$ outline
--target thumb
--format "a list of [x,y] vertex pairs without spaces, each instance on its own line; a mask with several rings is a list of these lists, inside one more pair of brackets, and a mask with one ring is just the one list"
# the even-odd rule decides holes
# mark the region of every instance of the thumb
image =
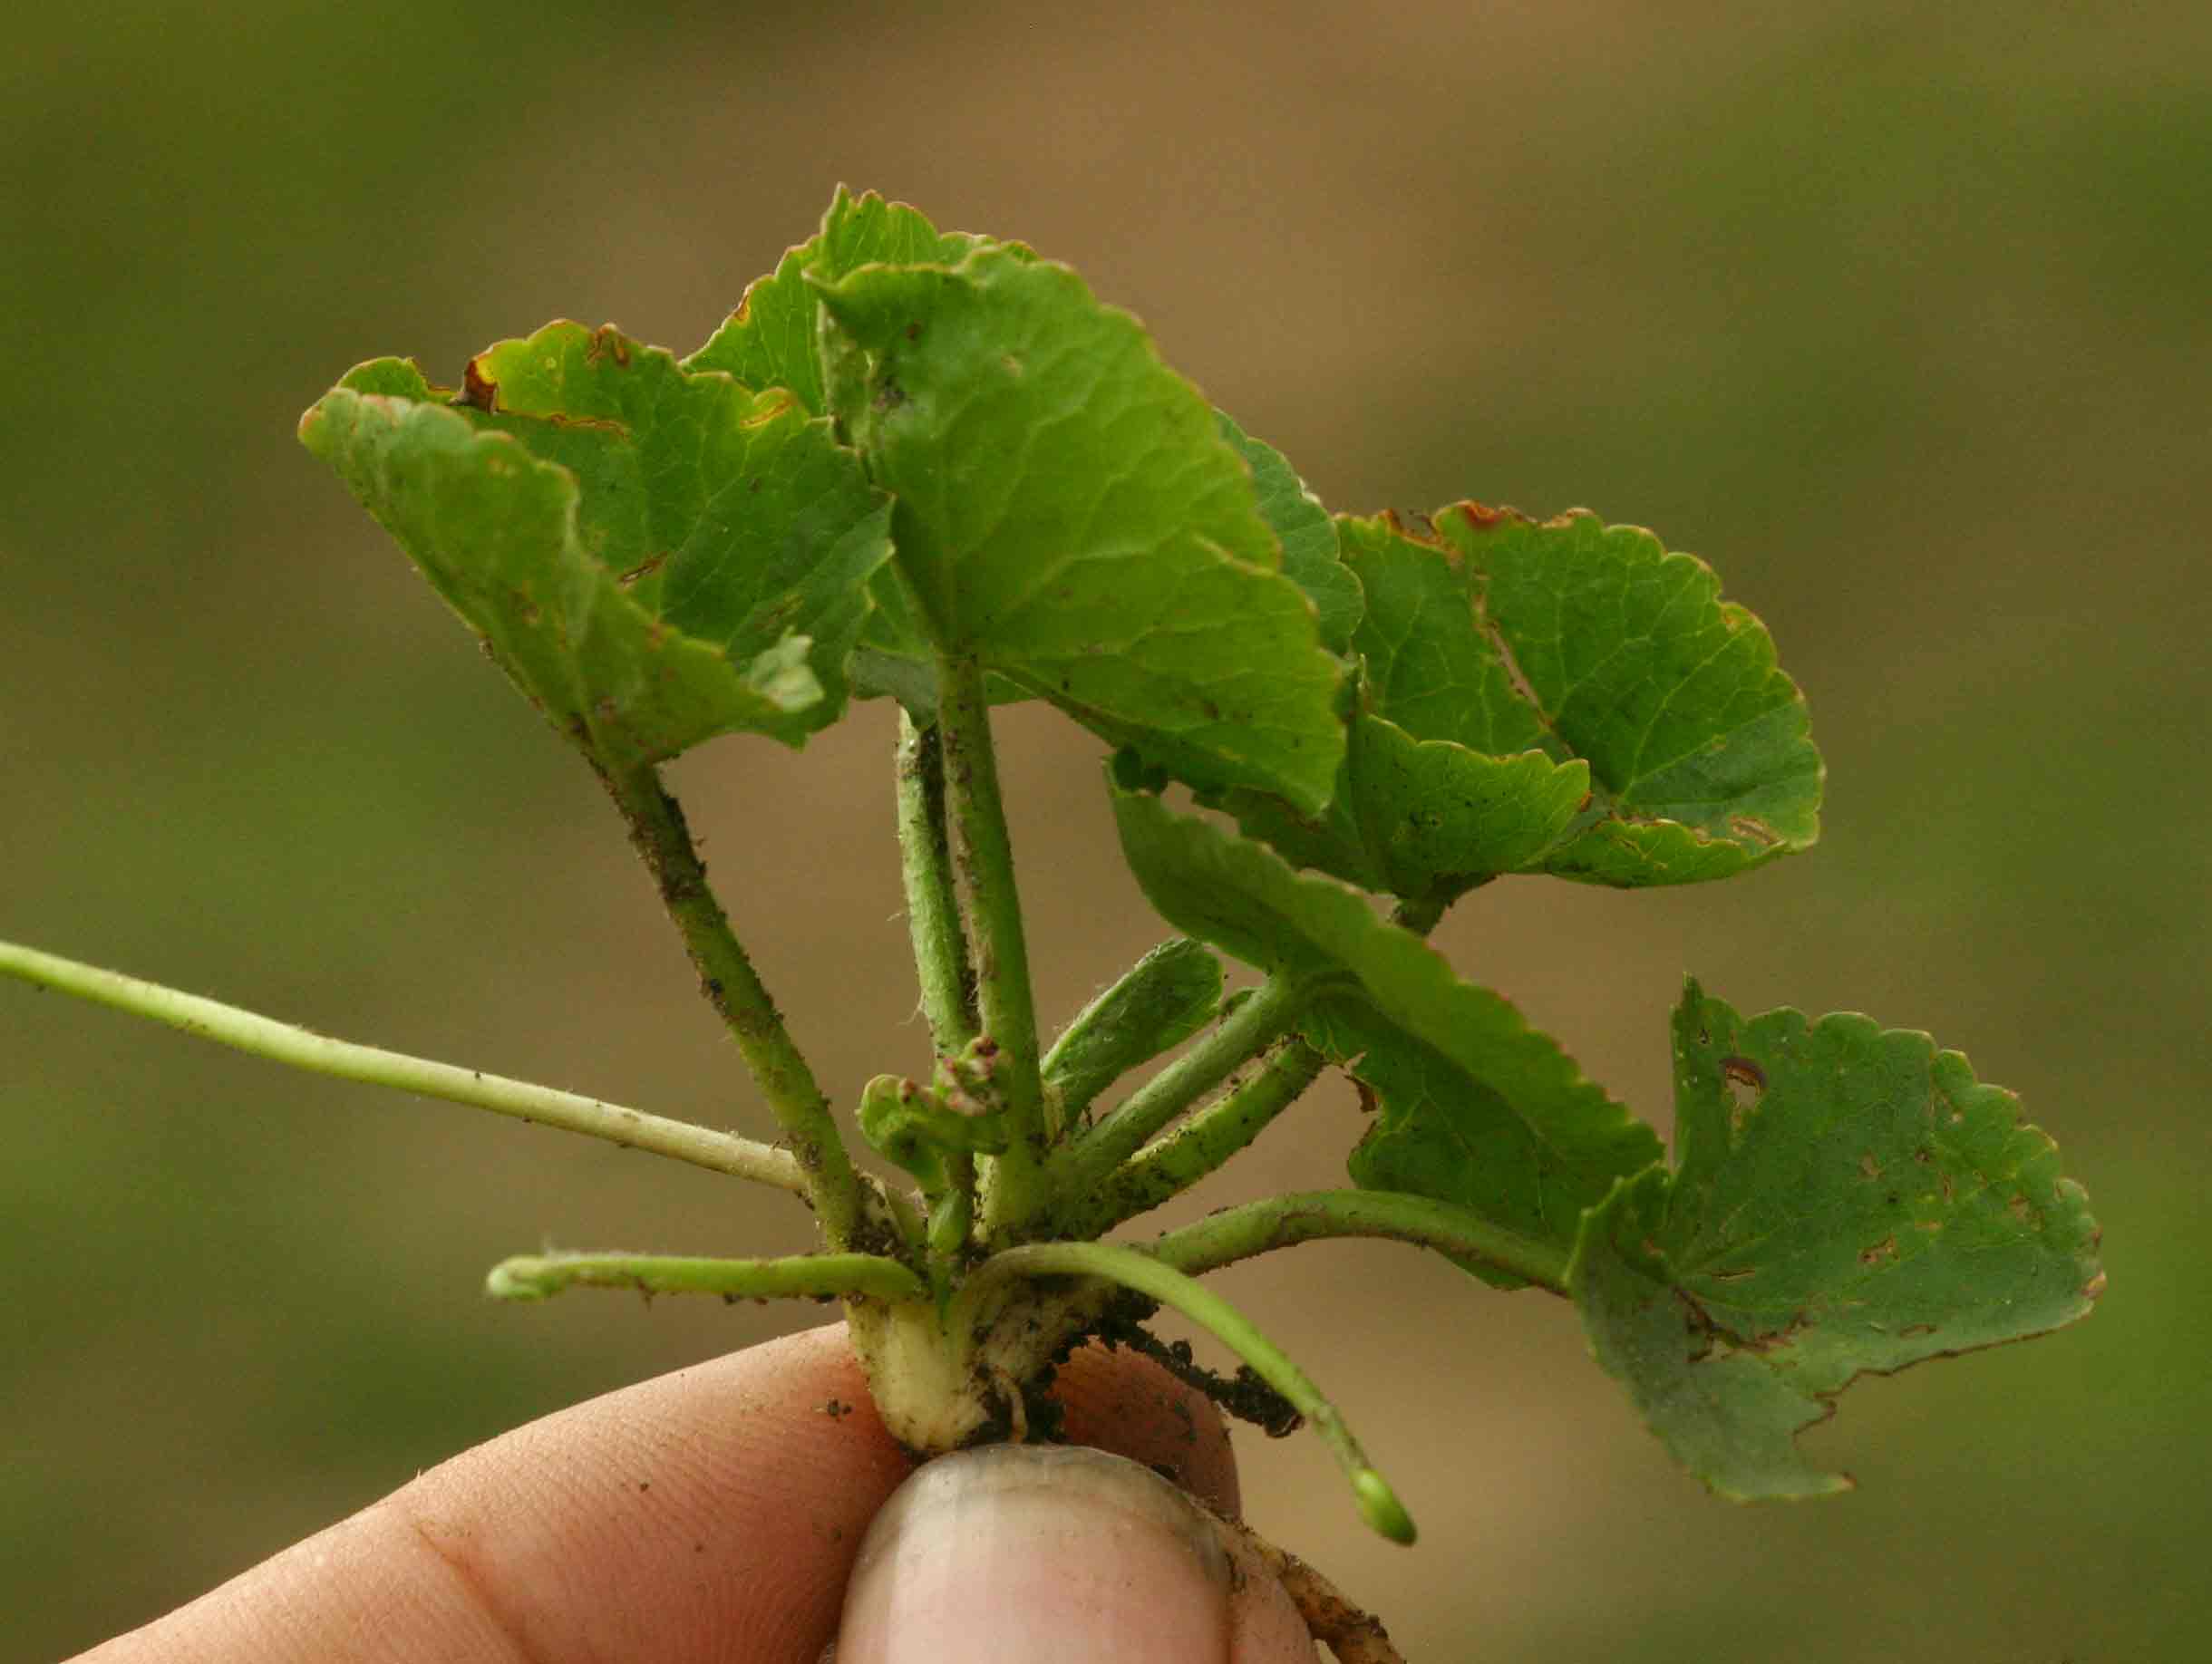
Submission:
[[998,1446],[937,1458],[915,1472],[877,1514],[859,1550],[846,1597],[835,1664],[1311,1664],[1315,1653],[1305,1625],[1277,1582],[1179,1490],[1141,1465],[1088,1447]]

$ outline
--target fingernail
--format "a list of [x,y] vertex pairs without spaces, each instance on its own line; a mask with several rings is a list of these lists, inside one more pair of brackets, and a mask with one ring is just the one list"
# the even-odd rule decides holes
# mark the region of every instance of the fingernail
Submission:
[[939,1458],[917,1470],[876,1516],[859,1553],[846,1597],[837,1664],[1222,1664],[1228,1655],[1229,1562],[1209,1524],[1177,1488],[1137,1463],[1085,1447],[998,1446]]

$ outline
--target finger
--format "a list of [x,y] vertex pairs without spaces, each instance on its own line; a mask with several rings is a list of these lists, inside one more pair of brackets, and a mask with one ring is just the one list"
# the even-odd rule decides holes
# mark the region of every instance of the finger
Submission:
[[1199,1497],[1217,1512],[1235,1517],[1241,1514],[1240,1490],[1227,1429],[1211,1402],[1155,1365],[1130,1353],[1093,1345],[1078,1350],[1061,1369],[1051,1394],[1064,1410],[1062,1432],[1067,1442],[1110,1450],[1143,1464]]
[[907,1480],[876,1518],[862,1545],[847,1595],[836,1664],[968,1664],[979,1659],[1049,1659],[1064,1664],[1309,1664],[1315,1654],[1305,1626],[1277,1583],[1179,1490],[1137,1462],[1083,1447],[1001,1446],[938,1458]]
[[[841,1324],[802,1333],[655,1379],[547,1417],[452,1459],[379,1504],[280,1554],[162,1620],[85,1656],[105,1664],[138,1659],[380,1664],[432,1657],[460,1664],[633,1657],[812,1664],[835,1626],[850,1562],[868,1522],[912,1466],[877,1417]],[[1071,1436],[1109,1438],[1139,1460],[1188,1474],[1202,1494],[1234,1505],[1235,1476],[1213,1408],[1141,1359],[1085,1349],[1068,1368]]]

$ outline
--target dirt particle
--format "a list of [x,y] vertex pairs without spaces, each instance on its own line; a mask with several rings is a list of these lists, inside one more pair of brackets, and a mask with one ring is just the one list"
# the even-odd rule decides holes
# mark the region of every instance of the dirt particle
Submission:
[[840,1420],[846,1416],[852,1413],[853,1406],[833,1396],[821,1406],[821,1412],[834,1420]]

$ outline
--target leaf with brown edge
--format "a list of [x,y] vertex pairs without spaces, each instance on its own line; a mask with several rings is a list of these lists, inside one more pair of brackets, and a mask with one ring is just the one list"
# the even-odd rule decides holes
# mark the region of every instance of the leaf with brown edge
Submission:
[[1363,664],[1362,711],[1334,801],[1321,817],[1290,810],[1251,791],[1220,797],[1218,803],[1293,859],[1369,887],[1405,895],[1451,895],[1502,873],[1539,872],[1630,887],[1728,877],[1815,839],[1821,773],[1796,685],[1776,667],[1767,633],[1743,608],[1721,602],[1711,569],[1635,527],[1608,527],[1582,511],[1543,522],[1465,502],[1438,514],[1339,518],[1343,560],[1364,591],[1364,611],[1351,643]]
[[1618,886],[1678,884],[1728,876],[1815,842],[1823,772],[1800,691],[1777,664],[1773,643],[1760,621],[1739,604],[1721,601],[1719,577],[1697,557],[1667,550],[1643,527],[1606,525],[1583,509],[1543,521],[1470,502],[1440,512],[1434,518],[1465,593],[1470,623],[1541,729],[1537,743],[1557,759],[1580,759],[1589,765],[1593,800],[1574,830],[1544,858],[1547,872]]
[[616,767],[661,760],[722,731],[759,731],[796,746],[843,711],[849,660],[871,606],[867,585],[889,556],[888,501],[867,483],[858,460],[783,392],[756,392],[717,372],[693,372],[615,331],[561,322],[472,359],[461,401],[429,384],[410,362],[380,360],[354,370],[302,420],[302,440],[339,473],[554,723]]
[[1916,1031],[1884,1030],[1867,1017],[1841,1013],[1813,1021],[1787,1008],[1747,1020],[1691,982],[1674,1018],[1676,1166],[1626,1180],[1586,1218],[1567,1279],[1598,1361],[1626,1386],[1645,1420],[1678,1458],[1716,1492],[1739,1499],[1817,1495],[1848,1487],[1849,1480],[1808,1463],[1794,1443],[1798,1432],[1832,1413],[1832,1399],[1858,1376],[2046,1332],[2085,1316],[2103,1285],[2095,1227],[2080,1186],[2062,1175],[2053,1141],[2022,1119],[2013,1094],[1977,1081],[1965,1058]]

